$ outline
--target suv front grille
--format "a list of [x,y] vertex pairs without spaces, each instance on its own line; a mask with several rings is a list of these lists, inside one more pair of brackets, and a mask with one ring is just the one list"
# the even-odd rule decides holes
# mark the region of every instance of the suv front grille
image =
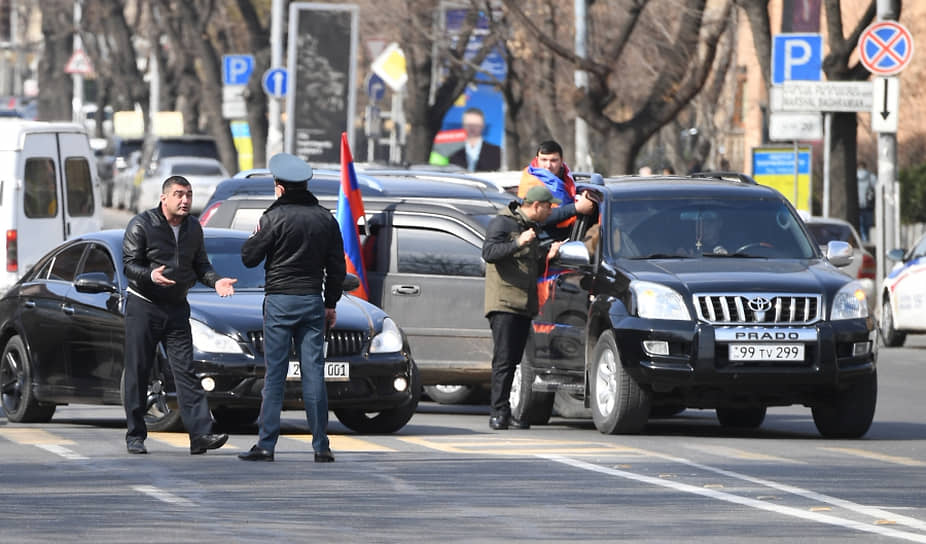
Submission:
[[[346,330],[339,330],[335,329],[328,332],[326,339],[328,343],[327,354],[327,358],[358,355],[362,352],[366,335],[364,331]],[[258,355],[263,355],[264,348],[263,341],[263,331],[249,331],[248,336]],[[291,359],[296,357],[295,346],[292,346],[290,353]]]
[[699,320],[717,324],[748,324],[757,323],[780,324],[811,324],[821,319],[821,296],[814,294],[795,294],[765,293],[730,294],[711,293],[694,295],[694,300]]

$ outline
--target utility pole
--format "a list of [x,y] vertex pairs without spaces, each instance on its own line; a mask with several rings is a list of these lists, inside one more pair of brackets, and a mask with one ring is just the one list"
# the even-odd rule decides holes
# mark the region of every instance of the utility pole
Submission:
[[[268,161],[275,154],[284,150],[281,117],[281,99],[268,94],[268,132],[266,146],[266,156]],[[283,18],[284,4],[283,0],[272,0],[271,17],[271,68],[283,66]],[[291,87],[294,82],[288,83]]]
[[[577,112],[575,120],[575,162],[572,168],[577,171],[591,171],[592,167],[589,149],[588,126],[586,120]],[[575,30],[575,54],[582,59],[587,59],[588,12],[588,0],[574,0]],[[574,79],[576,88],[581,89],[588,89],[588,74],[583,70],[579,69],[575,71]]]
[[[73,86],[72,115],[73,121],[79,123],[83,124],[82,114],[84,97],[83,88],[83,75],[75,72],[72,76]],[[74,1],[74,13],[73,17],[74,27],[73,50],[76,53],[82,51],[82,41],[80,35],[80,31],[82,16],[82,8],[80,0]],[[96,113],[102,116],[102,109]]]

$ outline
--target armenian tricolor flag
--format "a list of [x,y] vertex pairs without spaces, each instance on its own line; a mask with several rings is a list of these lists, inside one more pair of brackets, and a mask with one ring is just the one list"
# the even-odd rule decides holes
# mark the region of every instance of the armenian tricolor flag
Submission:
[[365,217],[365,213],[346,133],[342,133],[341,142],[341,179],[337,211],[336,215],[343,241],[345,255],[346,271],[357,276],[360,281],[360,286],[350,293],[368,301],[368,289],[358,230],[358,222],[361,217]]

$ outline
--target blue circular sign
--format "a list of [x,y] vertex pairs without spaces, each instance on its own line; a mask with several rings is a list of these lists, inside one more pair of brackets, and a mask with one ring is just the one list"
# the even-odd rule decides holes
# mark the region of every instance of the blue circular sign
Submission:
[[282,98],[286,96],[288,84],[288,72],[285,68],[278,67],[268,69],[264,74],[262,80],[262,85],[265,92],[269,95],[276,98]]
[[898,73],[909,63],[913,53],[913,39],[908,30],[902,25],[894,21],[882,21],[870,25],[861,35],[858,48],[861,63],[871,72],[876,75],[886,76]]
[[374,73],[372,73],[368,76],[367,81],[366,90],[368,95],[372,102],[378,102],[383,99],[385,95],[386,85],[382,78]]

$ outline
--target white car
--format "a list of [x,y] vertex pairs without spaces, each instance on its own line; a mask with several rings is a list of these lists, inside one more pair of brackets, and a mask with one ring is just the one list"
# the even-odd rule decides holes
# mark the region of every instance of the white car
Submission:
[[886,346],[896,347],[904,345],[907,333],[926,333],[926,235],[920,237],[911,250],[895,249],[888,252],[887,259],[898,261],[883,282],[883,299],[880,319],[881,335]]
[[163,182],[170,176],[179,175],[190,181],[193,192],[193,202],[190,213],[196,215],[200,213],[212,195],[218,183],[230,177],[227,171],[220,162],[212,158],[179,156],[161,158],[153,173],[145,176],[141,183],[134,209],[136,212],[154,207],[158,202]]

